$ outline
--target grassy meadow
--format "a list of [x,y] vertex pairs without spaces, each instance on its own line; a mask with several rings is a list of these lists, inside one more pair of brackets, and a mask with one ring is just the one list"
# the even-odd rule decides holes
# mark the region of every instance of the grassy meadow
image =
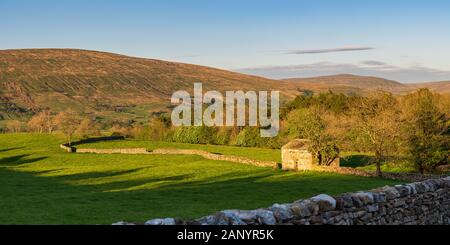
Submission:
[[[64,137],[57,135],[22,134],[2,134],[0,138],[0,224],[110,224],[121,220],[139,222],[143,222],[151,218],[166,217],[195,218],[225,209],[251,209],[269,206],[275,203],[290,202],[322,193],[337,194],[345,192],[369,189],[397,183],[389,180],[324,173],[308,172],[298,173],[244,165],[230,162],[212,161],[196,156],[117,155],[70,154],[60,150],[58,145],[64,142]],[[154,143],[139,141],[119,141],[84,145],[79,147],[117,148],[121,147],[172,148],[196,148],[218,153],[244,156],[262,160],[280,160],[279,151],[275,150],[221,146],[202,146],[166,143]]]
[[[209,145],[202,145],[188,144],[169,142],[153,142],[141,140],[135,140],[127,139],[128,140],[89,143],[76,146],[81,149],[85,148],[102,149],[133,148],[145,148],[148,150],[163,149],[197,149],[223,155],[230,155],[244,157],[257,160],[266,161],[273,161],[281,163],[281,149],[275,149],[244,147]],[[350,167],[370,171],[375,171],[377,167],[373,163],[373,154],[356,152],[341,152],[341,166],[346,167]],[[400,156],[391,156],[382,163],[382,170],[386,172],[414,172],[416,171],[410,159]]]

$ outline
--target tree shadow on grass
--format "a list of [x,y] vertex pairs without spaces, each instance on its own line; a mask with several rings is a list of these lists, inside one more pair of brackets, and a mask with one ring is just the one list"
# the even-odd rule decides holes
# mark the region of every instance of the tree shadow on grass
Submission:
[[145,169],[149,169],[149,167],[144,167],[122,171],[94,172],[66,175],[48,176],[54,181],[75,186],[88,186],[95,187],[96,191],[106,192],[117,191],[115,192],[125,191],[129,189],[138,188],[141,186],[151,183],[160,183],[157,187],[168,186],[174,183],[177,183],[185,181],[194,176],[190,174],[182,174],[173,176],[161,177],[148,177],[125,180],[123,179],[133,175],[133,174]]
[[354,168],[361,167],[369,165],[374,162],[374,157],[369,155],[359,154],[357,155],[352,155],[341,158],[341,166],[344,167],[350,167]]
[[25,148],[26,147],[16,147],[12,148],[0,149],[0,153],[7,152],[15,150],[17,150]]
[[37,162],[48,158],[46,157],[27,158],[31,156],[32,155],[26,154],[21,154],[23,155],[18,155],[10,157],[5,157],[0,159],[0,166],[17,166],[32,163]]
[[[274,203],[290,202],[303,198],[323,193],[336,194],[349,191],[363,190],[382,186],[393,182],[377,179],[338,175],[332,175],[306,174],[304,178],[288,174],[287,178],[277,178],[269,180],[273,175],[281,175],[285,173],[265,169],[257,171],[234,172],[221,175],[202,178],[194,180],[190,174],[180,174],[171,176],[153,177],[120,181],[95,185],[74,185],[69,182],[76,180],[83,180],[129,174],[137,170],[103,173],[92,173],[62,176],[38,176],[33,173],[17,172],[7,168],[0,168],[0,188],[2,195],[0,206],[3,210],[0,214],[0,223],[5,224],[108,224],[122,220],[141,222],[153,218],[168,217],[195,218],[210,214],[220,210],[237,208],[242,209],[252,209],[270,206]],[[164,182],[161,186],[131,190],[127,189],[155,182]]]
[[[341,166],[344,167],[350,167],[354,168],[370,166],[375,167],[375,158],[376,157],[365,154],[359,154],[355,155],[351,155],[341,158]],[[395,155],[388,155],[390,156],[385,156],[381,161],[382,166],[386,165],[397,166],[401,167],[402,166],[406,166],[405,163],[413,162],[411,158],[407,156]]]

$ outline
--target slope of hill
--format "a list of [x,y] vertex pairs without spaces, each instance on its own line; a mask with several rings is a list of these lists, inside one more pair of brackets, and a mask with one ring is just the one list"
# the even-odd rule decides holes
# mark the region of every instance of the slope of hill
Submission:
[[230,90],[272,90],[281,88],[284,97],[289,98],[295,95],[297,91],[287,88],[288,82],[283,82],[206,67],[150,59],[134,58],[115,54],[92,51],[65,49],[38,49],[36,50],[8,50],[0,51],[0,101],[10,106],[6,110],[16,107],[26,111],[48,108],[56,111],[71,107],[88,112],[100,114],[109,111],[140,111],[144,114],[150,109],[156,109],[163,108],[169,104],[171,95],[176,91],[181,89],[191,91],[195,82],[203,82],[204,90],[218,90],[222,92]]
[[422,88],[428,88],[433,91],[441,93],[450,93],[450,81],[442,81],[440,82],[432,82],[424,83],[408,84],[408,87],[412,90],[414,90]]
[[385,79],[376,77],[359,76],[347,74],[340,74],[342,75],[327,76],[308,78],[295,78],[287,79],[283,80],[296,83],[312,90],[326,91],[331,90],[336,92],[349,93],[364,93],[376,90],[382,90],[391,92],[396,93],[408,90],[408,86],[395,81]]
[[30,49],[28,50],[0,50],[0,119],[25,118],[40,110],[47,109],[57,112],[70,107],[101,119],[116,120],[145,120],[152,113],[167,109],[170,105],[170,97],[177,90],[185,90],[192,92],[194,82],[202,82],[205,90],[229,91],[244,90],[266,91],[279,90],[283,99],[291,99],[303,90],[311,90],[315,92],[326,92],[331,90],[337,93],[352,94],[366,94],[378,89],[400,94],[415,90],[422,87],[428,87],[439,92],[450,92],[450,82],[440,82],[408,85],[380,78],[344,75],[310,78],[274,80],[201,66],[133,57],[103,52],[69,49]]
[[295,83],[299,86],[315,91],[326,91],[330,90],[347,94],[351,93],[362,94],[366,94],[376,90],[381,90],[394,93],[395,94],[403,94],[411,92],[421,88],[428,88],[433,91],[441,93],[450,93],[450,81],[417,83],[401,83],[394,81],[376,77],[360,76],[348,74],[340,74],[342,75],[327,76],[308,78],[294,78],[286,79],[282,80]]

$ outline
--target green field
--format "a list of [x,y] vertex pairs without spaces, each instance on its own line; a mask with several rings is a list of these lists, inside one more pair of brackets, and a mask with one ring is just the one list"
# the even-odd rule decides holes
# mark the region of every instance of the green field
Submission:
[[[228,162],[212,161],[195,156],[114,155],[69,154],[59,149],[58,145],[65,140],[60,136],[48,135],[16,134],[0,136],[0,224],[109,224],[122,220],[140,222],[153,218],[164,217],[195,218],[225,209],[251,209],[270,206],[274,203],[290,202],[322,193],[337,194],[350,191],[365,190],[397,182],[380,179],[311,172],[297,173],[250,166]],[[245,156],[263,160],[279,160],[279,151],[274,150],[213,146],[180,145],[176,147],[202,149],[218,153]],[[155,143],[123,141],[94,144],[98,147],[108,148],[115,147],[130,147],[164,148],[166,143]],[[90,147],[95,145],[84,145],[80,147]]]
[[[198,149],[214,153],[225,155],[230,155],[244,157],[257,160],[268,161],[273,161],[281,163],[281,150],[277,149],[248,148],[228,146],[206,145],[197,145],[177,143],[167,142],[153,142],[138,140],[123,140],[119,141],[115,141],[91,143],[76,146],[81,149],[85,148],[104,149],[131,148],[145,148],[148,150],[153,150],[162,148],[171,149]],[[376,171],[376,167],[373,163],[373,154],[354,152],[343,152],[341,155],[341,166],[346,167],[350,167],[370,171]],[[410,160],[404,157],[396,156],[392,156],[382,164],[382,170],[386,172],[415,172],[413,164]]]
[[270,161],[281,162],[281,151],[276,149],[247,148],[239,147],[228,146],[208,145],[198,145],[178,143],[166,142],[153,142],[138,140],[121,140],[117,141],[100,142],[85,144],[76,147],[81,149],[85,148],[104,149],[131,148],[146,148],[147,150],[164,149],[195,149],[202,150],[213,153],[225,155],[230,155],[244,157],[257,160],[266,161]]

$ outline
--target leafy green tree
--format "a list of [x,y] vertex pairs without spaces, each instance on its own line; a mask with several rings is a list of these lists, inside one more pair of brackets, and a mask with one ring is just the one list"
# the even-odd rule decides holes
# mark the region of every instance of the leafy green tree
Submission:
[[176,142],[182,143],[197,144],[214,144],[214,137],[216,133],[216,129],[215,128],[203,126],[199,127],[193,126],[189,126],[191,127],[181,127],[177,128],[172,139]]
[[287,135],[291,138],[301,138],[311,140],[311,145],[310,150],[316,158],[318,163],[321,165],[331,165],[334,160],[339,156],[339,150],[335,142],[334,137],[326,132],[327,127],[327,123],[322,119],[320,110],[316,108],[312,108],[310,109],[299,109],[294,111],[289,114],[287,122],[286,131]]
[[403,101],[403,110],[406,124],[405,131],[407,148],[414,160],[417,169],[422,173],[426,171],[434,171],[436,167],[447,162],[450,151],[450,129],[449,110],[445,111],[439,108],[440,96],[431,92],[427,89],[422,89],[406,96]]
[[236,139],[236,143],[235,144],[236,146],[247,147],[257,147],[263,145],[263,139],[260,134],[260,129],[257,127],[244,127],[239,133]]

